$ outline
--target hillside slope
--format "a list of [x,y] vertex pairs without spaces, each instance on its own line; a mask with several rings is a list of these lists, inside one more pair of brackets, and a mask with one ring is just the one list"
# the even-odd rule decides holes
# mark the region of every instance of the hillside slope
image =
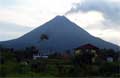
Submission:
[[[119,47],[120,49],[120,47],[114,44],[110,43],[98,38],[94,37],[87,32],[86,31],[75,24],[67,19],[66,17],[62,16],[56,16],[55,18],[46,23],[30,32],[17,39],[12,40],[3,42],[0,42],[1,45],[12,48],[19,49],[20,49],[31,46],[35,46],[41,50],[44,51],[55,51],[59,52],[67,50],[71,50],[72,49],[80,46],[84,44],[90,43],[95,45],[100,48],[102,48],[118,50]],[[47,38],[47,39],[45,38],[46,36]],[[43,40],[42,38],[43,35]]]

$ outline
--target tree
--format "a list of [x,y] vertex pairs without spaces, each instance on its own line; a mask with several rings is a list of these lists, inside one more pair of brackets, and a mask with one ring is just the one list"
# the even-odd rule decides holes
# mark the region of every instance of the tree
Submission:
[[42,34],[40,37],[41,40],[48,40],[48,36],[46,34]]
[[47,67],[47,63],[44,61],[40,62],[42,61],[36,60],[38,61],[35,61],[30,64],[31,66],[31,70],[34,72],[38,73],[42,72],[46,72]]

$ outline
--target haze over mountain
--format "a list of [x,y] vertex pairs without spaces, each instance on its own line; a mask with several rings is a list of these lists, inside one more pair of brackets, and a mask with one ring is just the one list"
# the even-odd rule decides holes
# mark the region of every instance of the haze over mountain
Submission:
[[[89,43],[94,45],[100,48],[112,49],[116,50],[120,49],[120,47],[116,45],[105,41],[101,39],[97,38],[93,36],[83,29],[78,26],[74,23],[67,19],[66,17],[62,16],[56,16],[55,18],[46,23],[30,32],[17,39],[1,42],[0,41],[0,45],[11,48],[20,49],[27,48],[25,47],[35,46],[41,50],[42,51],[55,51],[60,52],[68,50],[71,50],[85,44]],[[43,35],[43,39],[41,38]]]
[[34,29],[31,27],[26,26],[22,26],[17,24],[6,22],[1,22],[0,20],[0,41],[4,41],[13,39],[18,38],[24,34],[32,30]]

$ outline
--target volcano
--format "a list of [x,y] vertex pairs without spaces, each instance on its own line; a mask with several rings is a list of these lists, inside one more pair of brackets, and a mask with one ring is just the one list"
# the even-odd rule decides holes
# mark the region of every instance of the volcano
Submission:
[[92,44],[102,49],[104,48],[109,49],[111,49],[118,50],[120,47],[116,45],[109,42],[103,40],[99,38],[97,38],[93,36],[83,29],[78,26],[74,23],[72,22],[64,16],[56,16],[55,18],[42,25],[30,32],[17,39],[1,42],[0,41],[0,45],[10,48],[19,49],[23,49],[27,47],[34,46],[38,48],[40,50],[45,52],[46,51],[51,51],[62,52],[67,50],[71,50],[85,44]]

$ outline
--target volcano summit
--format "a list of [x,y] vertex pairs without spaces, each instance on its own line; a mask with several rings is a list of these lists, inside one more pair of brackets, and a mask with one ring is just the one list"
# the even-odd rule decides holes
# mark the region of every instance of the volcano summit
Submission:
[[54,51],[59,52],[69,50],[71,50],[85,44],[89,43],[94,45],[102,49],[105,48],[107,49],[111,49],[118,50],[120,47],[116,45],[105,41],[101,39],[95,37],[91,35],[86,31],[78,26],[74,23],[70,21],[65,17],[63,16],[56,16],[55,18],[46,23],[42,25],[30,32],[17,39],[1,42],[0,41],[0,45],[10,48],[19,49],[23,49],[27,47],[34,46],[38,48],[39,50],[44,51]]

